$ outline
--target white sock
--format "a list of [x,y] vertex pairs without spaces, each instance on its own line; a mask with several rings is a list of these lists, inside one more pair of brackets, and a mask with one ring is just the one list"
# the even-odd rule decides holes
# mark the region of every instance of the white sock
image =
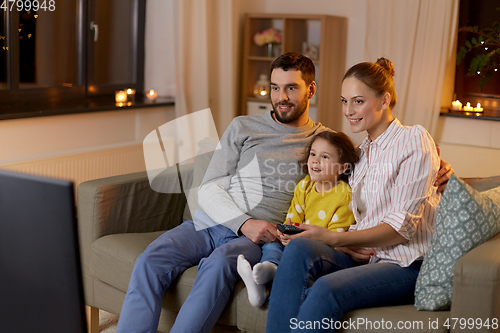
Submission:
[[256,264],[253,269],[253,278],[256,284],[261,285],[262,285],[274,279],[275,274],[277,269],[277,265],[276,264],[269,261],[264,261],[266,262]]
[[243,255],[239,255],[237,261],[237,270],[242,279],[246,286],[249,300],[250,304],[255,307],[259,307],[263,305],[266,300],[266,292],[265,285],[259,285],[254,282],[253,276],[252,269],[249,263],[244,257]]

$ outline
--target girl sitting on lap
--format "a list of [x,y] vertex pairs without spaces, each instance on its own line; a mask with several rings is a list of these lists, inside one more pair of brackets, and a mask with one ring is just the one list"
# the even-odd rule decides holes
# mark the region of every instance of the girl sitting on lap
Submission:
[[[302,223],[321,226],[332,231],[346,231],[354,222],[354,218],[349,206],[352,200],[351,190],[348,184],[348,176],[352,171],[358,158],[355,148],[349,137],[343,133],[326,131],[318,134],[312,138],[305,151],[305,157],[300,163],[303,167],[303,172],[309,174],[296,185],[292,202],[288,211],[286,223],[298,225]],[[261,306],[267,298],[265,284],[273,279],[283,251],[285,243],[275,242],[263,244],[261,261],[252,268],[243,255],[239,255],[237,269],[246,286],[250,303],[257,307]]]

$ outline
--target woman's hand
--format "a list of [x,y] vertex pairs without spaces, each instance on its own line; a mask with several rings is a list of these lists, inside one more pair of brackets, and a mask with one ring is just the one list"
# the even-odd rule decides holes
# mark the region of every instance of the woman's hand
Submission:
[[356,247],[337,247],[336,249],[350,256],[353,260],[364,263],[368,263],[370,257],[375,254],[372,253],[368,250],[364,248]]
[[278,237],[281,242],[284,246],[288,245],[288,243],[292,240],[287,236],[291,236],[290,235],[286,235],[282,233],[279,230],[278,233]]
[[[288,236],[292,236],[291,235],[287,235],[282,233],[278,230],[277,229],[278,237],[279,239],[284,246],[286,246],[292,239]],[[290,218],[289,218],[283,223],[291,225],[293,224]],[[296,226],[300,224],[299,223],[295,223]]]
[[332,236],[337,233],[332,232],[326,228],[320,226],[295,223],[294,225],[298,228],[304,230],[303,232],[296,234],[292,235],[288,235],[280,234],[280,238],[285,246],[284,240],[288,244],[292,240],[299,237],[310,238],[321,242],[327,244],[331,241]]
[[296,238],[303,237],[313,239],[333,247],[348,247],[352,248],[357,247],[384,247],[391,246],[407,242],[408,241],[387,223],[383,223],[377,226],[368,229],[343,232],[335,232],[321,226],[301,224],[295,223],[295,226],[305,231],[294,235],[287,235],[281,236],[286,243]]

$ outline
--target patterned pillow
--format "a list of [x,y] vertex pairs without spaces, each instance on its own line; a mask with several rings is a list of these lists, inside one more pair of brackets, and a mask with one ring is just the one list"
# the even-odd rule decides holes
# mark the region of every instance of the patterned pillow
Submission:
[[430,247],[426,254],[417,280],[415,292],[415,307],[419,310],[444,310],[449,308],[451,304],[454,266],[461,257],[471,250],[495,235],[500,231],[500,187],[480,193],[452,175],[436,211],[435,225]]

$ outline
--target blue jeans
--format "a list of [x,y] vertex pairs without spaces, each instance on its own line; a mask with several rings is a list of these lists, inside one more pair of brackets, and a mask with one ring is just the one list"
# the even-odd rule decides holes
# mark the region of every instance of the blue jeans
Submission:
[[230,297],[239,276],[237,272],[237,258],[239,254],[244,254],[246,259],[253,265],[259,261],[261,254],[261,247],[243,236],[239,237],[230,229],[222,225],[216,225],[196,232],[193,221],[185,221],[184,223],[170,230],[151,243],[147,249],[137,258],[119,320],[117,332],[157,332],[163,296],[174,280],[188,268],[198,264],[198,274],[191,291],[178,314],[175,323],[170,332],[209,332],[215,324],[226,305]]
[[[355,261],[349,256],[322,243],[304,238],[299,238],[289,243],[285,248],[281,262],[276,273],[270,298],[266,332],[272,333],[300,331],[299,324],[308,321],[317,321],[322,323],[325,317],[328,323],[338,321],[348,312],[355,309],[382,306],[408,304],[413,302],[415,285],[421,264],[420,260],[405,268],[391,263],[361,264]],[[333,325],[306,331],[310,332],[334,332]]]
[[261,263],[267,261],[274,263],[278,265],[281,259],[284,248],[284,247],[281,243],[277,242],[274,242],[270,243],[266,243],[262,245],[262,256],[260,261]]

